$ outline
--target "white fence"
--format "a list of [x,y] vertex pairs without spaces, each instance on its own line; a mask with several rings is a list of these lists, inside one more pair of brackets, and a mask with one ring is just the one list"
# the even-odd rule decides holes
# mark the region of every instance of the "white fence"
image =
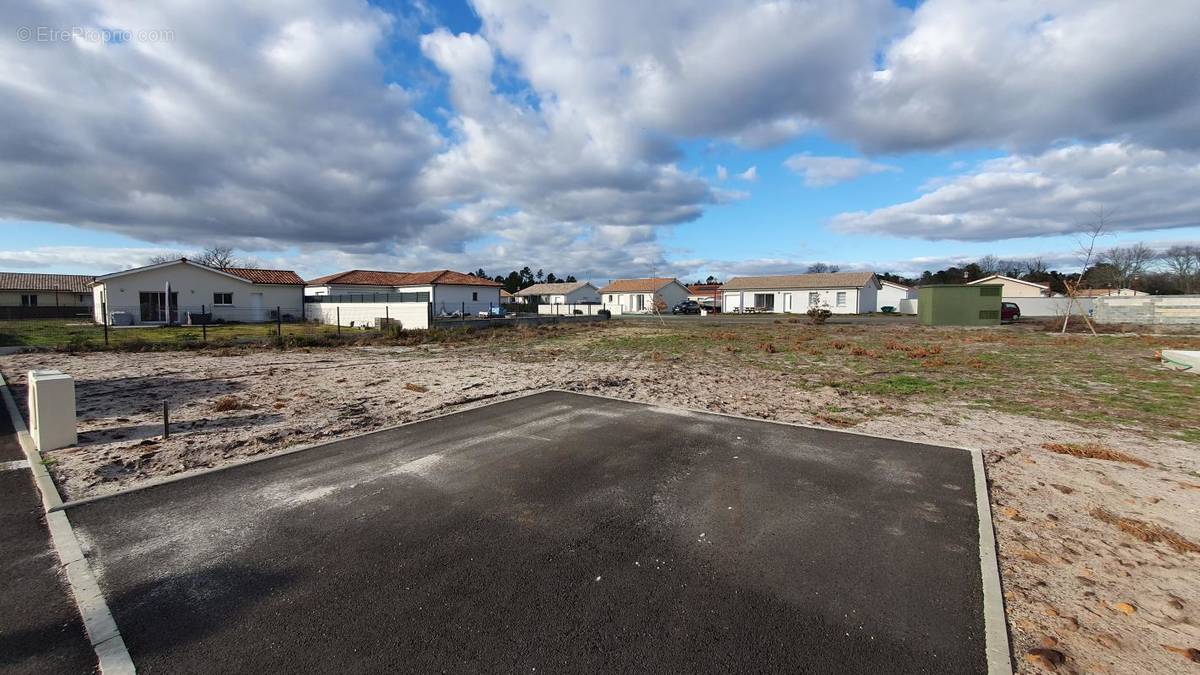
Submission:
[[[1054,317],[1065,317],[1070,299],[1066,297],[1004,297],[1002,301],[1015,303],[1020,309],[1020,313],[1023,318]],[[1091,313],[1093,309],[1093,298],[1076,298],[1075,303],[1071,310],[1073,314]]]
[[373,327],[379,325],[381,321],[399,322],[404,329],[429,329],[429,302],[362,303],[356,302],[347,303],[319,302],[305,304],[305,318],[329,325],[339,325],[349,327]]
[[576,315],[595,316],[605,307],[600,304],[539,304],[536,312],[540,315],[554,315],[565,316]]

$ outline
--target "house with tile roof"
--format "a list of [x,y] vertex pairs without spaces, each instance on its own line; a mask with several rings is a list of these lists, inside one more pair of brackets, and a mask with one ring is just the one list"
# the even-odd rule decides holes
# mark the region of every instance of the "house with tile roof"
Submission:
[[993,274],[967,283],[967,285],[998,284],[1003,285],[1002,297],[1009,298],[1050,297],[1052,294],[1050,286],[997,274]]
[[451,270],[438,270],[426,272],[403,272],[368,270],[350,270],[307,280],[304,293],[310,300],[324,296],[323,302],[342,300],[350,302],[389,301],[387,296],[400,294],[408,301],[431,303],[433,316],[461,313],[473,315],[503,304],[500,294],[503,285],[492,280]]
[[687,300],[689,292],[686,286],[674,278],[643,278],[639,279],[622,279],[614,280],[599,289],[602,305],[613,314],[652,314],[656,308],[662,312],[669,312],[674,305]]
[[837,315],[876,312],[878,291],[883,287],[874,272],[859,272],[813,273],[807,274],[733,277],[723,287],[724,312],[806,313],[811,306],[825,306]]
[[577,281],[575,282],[543,283],[535,284],[517,292],[515,296],[523,301],[541,304],[563,305],[580,304],[599,304],[600,298],[598,289],[588,281]]
[[69,317],[81,313],[90,314],[93,298],[91,286],[94,277],[87,275],[49,274],[0,272],[0,318],[38,318]]
[[277,312],[284,320],[302,318],[304,281],[294,271],[251,268],[216,268],[182,258],[130,269],[96,277],[91,287],[96,322],[108,321],[111,325],[184,323],[190,315],[206,314],[212,321],[263,322],[275,320]]

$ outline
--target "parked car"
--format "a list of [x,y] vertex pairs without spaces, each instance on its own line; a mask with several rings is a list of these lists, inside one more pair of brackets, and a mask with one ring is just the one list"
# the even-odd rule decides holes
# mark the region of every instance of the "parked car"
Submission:
[[671,311],[672,314],[700,314],[701,305],[698,302],[691,300],[687,300],[674,306]]
[[1019,307],[1016,303],[1008,302],[1002,302],[1001,309],[1001,318],[1002,322],[1014,322],[1020,320],[1021,312]]

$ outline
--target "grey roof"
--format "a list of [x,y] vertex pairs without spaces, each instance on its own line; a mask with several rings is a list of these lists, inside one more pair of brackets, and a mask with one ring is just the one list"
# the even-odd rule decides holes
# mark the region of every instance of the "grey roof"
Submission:
[[586,281],[578,281],[574,282],[546,283],[535,284],[519,291],[514,295],[521,296],[563,294],[570,293],[590,284]]
[[726,283],[723,290],[766,290],[852,288],[861,288],[873,279],[878,289],[879,283],[874,272],[862,272],[815,273],[805,274],[746,277],[735,277]]

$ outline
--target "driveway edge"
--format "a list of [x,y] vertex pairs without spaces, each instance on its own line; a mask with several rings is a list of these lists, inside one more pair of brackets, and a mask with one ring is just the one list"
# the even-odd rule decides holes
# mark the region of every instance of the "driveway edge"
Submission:
[[986,469],[981,449],[971,449],[979,527],[979,537],[983,598],[983,612],[985,624],[985,645],[989,675],[1009,675],[1013,673],[1008,636],[1007,621],[1001,584],[996,542],[986,475]]
[[66,577],[89,640],[97,656],[100,671],[106,675],[133,675],[136,670],[97,581],[83,553],[66,513],[57,509],[63,502],[34,444],[10,390],[0,373],[0,395],[3,399],[21,447],[26,457],[42,500],[52,544],[66,573]]

